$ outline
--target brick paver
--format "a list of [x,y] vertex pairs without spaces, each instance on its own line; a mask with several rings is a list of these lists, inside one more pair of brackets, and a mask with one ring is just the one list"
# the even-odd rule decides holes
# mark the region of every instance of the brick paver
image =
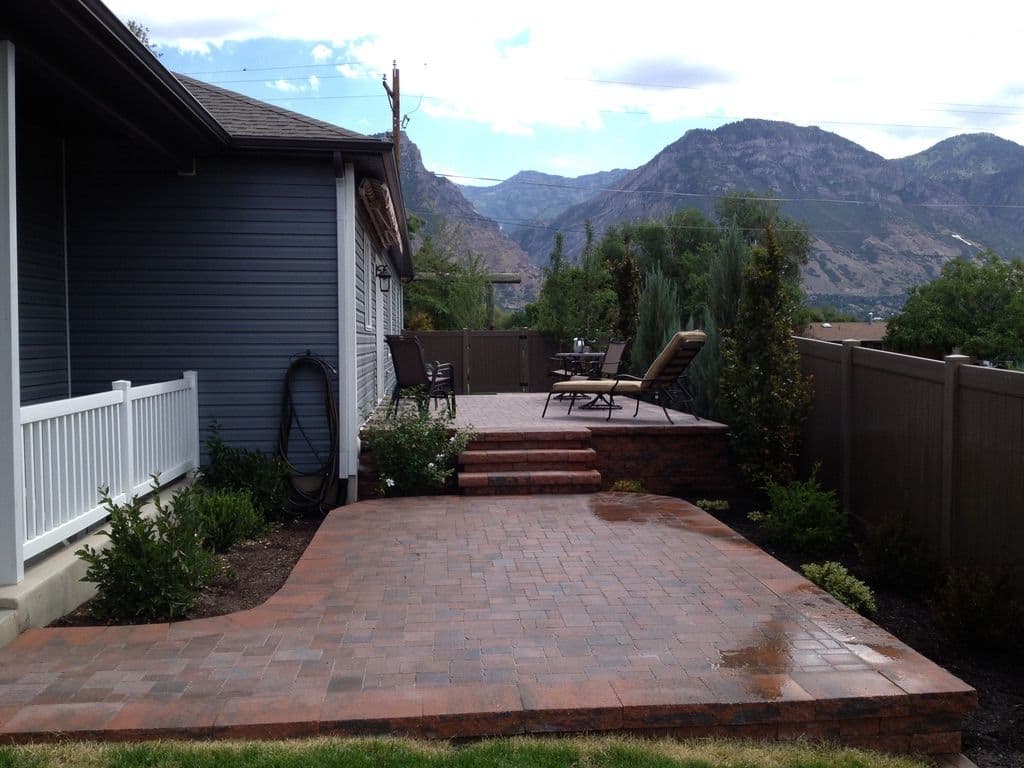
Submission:
[[283,589],[260,608],[224,617],[138,627],[29,630],[0,653],[0,738],[6,741],[42,740],[64,735],[123,739],[166,736],[218,737],[397,732],[443,737],[537,732],[624,729],[688,735],[739,735],[772,738],[816,737],[902,750],[957,752],[961,717],[976,704],[974,690],[829,597],[697,508],[674,498],[603,493],[592,495],[470,498],[440,497],[363,502],[331,512]]

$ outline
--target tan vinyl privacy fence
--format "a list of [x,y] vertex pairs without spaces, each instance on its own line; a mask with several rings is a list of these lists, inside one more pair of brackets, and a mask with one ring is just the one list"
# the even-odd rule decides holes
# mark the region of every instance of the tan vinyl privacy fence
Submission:
[[557,351],[538,331],[497,331],[475,330],[471,331],[415,331],[423,347],[425,361],[453,362],[456,374],[456,391],[460,394],[478,394],[498,392],[547,392],[550,385],[548,374],[551,356]]
[[959,354],[937,361],[863,348],[850,341],[842,345],[798,338],[803,370],[814,377],[814,402],[804,430],[804,469],[821,462],[820,481],[838,490],[849,513],[871,524],[899,514],[906,517],[934,553],[952,564],[1016,569],[1020,586],[1024,580],[1024,373],[976,367]]

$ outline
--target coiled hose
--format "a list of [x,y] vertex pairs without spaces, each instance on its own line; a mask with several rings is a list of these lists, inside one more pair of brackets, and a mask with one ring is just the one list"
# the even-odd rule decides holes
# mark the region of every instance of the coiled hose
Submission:
[[[293,360],[285,372],[278,441],[278,455],[289,469],[291,490],[289,503],[294,514],[323,514],[340,504],[341,490],[338,474],[339,460],[339,412],[333,384],[338,373],[326,361],[308,352]],[[300,419],[295,400],[295,382],[298,375],[309,370],[322,385],[326,424],[329,440],[326,455],[322,456]],[[302,472],[289,457],[291,449],[291,437],[293,426],[300,432],[305,446],[319,464],[318,468],[311,472]]]

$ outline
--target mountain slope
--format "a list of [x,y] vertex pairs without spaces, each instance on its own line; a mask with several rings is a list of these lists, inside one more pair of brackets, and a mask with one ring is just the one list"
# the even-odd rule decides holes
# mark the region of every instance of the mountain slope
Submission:
[[[1007,258],[1024,253],[1024,241],[1015,222],[1021,210],[1008,210],[1005,215],[977,205],[1014,194],[1024,180],[1021,168],[990,173],[984,178],[958,172],[948,147],[916,160],[890,161],[828,131],[763,120],[744,120],[715,130],[691,130],[644,165],[624,175],[615,185],[620,191],[606,191],[562,211],[546,229],[536,227],[517,238],[536,263],[543,263],[550,251],[554,230],[565,232],[567,253],[577,255],[583,244],[583,222],[590,220],[598,234],[611,224],[659,217],[680,208],[697,207],[711,214],[715,200],[727,191],[742,190],[783,199],[781,212],[809,224],[813,238],[811,258],[804,274],[804,287],[811,294],[842,293],[865,295],[902,294],[906,287],[933,278],[948,258],[976,253],[980,247],[993,247]],[[983,147],[994,172],[1021,147]],[[959,153],[965,170],[971,170],[970,153]]]
[[454,229],[463,249],[482,256],[490,271],[518,273],[522,276],[522,285],[496,285],[496,302],[505,307],[520,307],[539,290],[540,268],[530,260],[526,252],[493,221],[477,213],[469,201],[465,199],[457,186],[447,179],[433,174],[424,167],[418,147],[403,133],[401,139],[401,182],[408,212],[424,220],[427,234],[437,235],[445,225]]
[[522,171],[509,179],[496,185],[484,187],[459,185],[461,191],[479,213],[502,224],[503,229],[514,237],[521,232],[550,221],[571,206],[581,203],[599,193],[602,189],[613,186],[628,172],[624,168],[571,178],[533,171]]

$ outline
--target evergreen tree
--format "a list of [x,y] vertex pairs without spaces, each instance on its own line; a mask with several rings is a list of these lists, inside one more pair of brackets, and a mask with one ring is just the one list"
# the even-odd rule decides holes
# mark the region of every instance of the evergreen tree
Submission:
[[675,285],[661,273],[660,268],[654,267],[645,277],[639,303],[640,309],[631,362],[634,372],[638,375],[642,375],[662,350],[668,341],[681,327],[678,308],[678,295]]
[[719,399],[719,380],[722,366],[721,343],[721,333],[730,331],[734,327],[739,306],[743,280],[743,271],[749,258],[749,249],[737,223],[732,221],[721,238],[715,255],[711,262],[707,279],[707,306],[704,312],[704,328],[707,338],[704,348],[691,367],[691,382],[693,386],[696,407],[698,412],[711,418],[718,418],[720,414]]
[[610,228],[603,238],[598,250],[612,279],[612,285],[617,301],[617,322],[614,334],[621,339],[634,339],[637,331],[637,316],[640,282],[640,272],[632,247],[631,238],[614,228]]
[[810,403],[810,384],[802,375],[792,325],[797,304],[791,291],[787,289],[787,261],[770,223],[764,231],[764,245],[755,246],[743,274],[742,290],[735,325],[722,334],[721,406],[743,474],[754,487],[764,487],[768,482],[785,483],[793,478],[799,453],[800,428]]

